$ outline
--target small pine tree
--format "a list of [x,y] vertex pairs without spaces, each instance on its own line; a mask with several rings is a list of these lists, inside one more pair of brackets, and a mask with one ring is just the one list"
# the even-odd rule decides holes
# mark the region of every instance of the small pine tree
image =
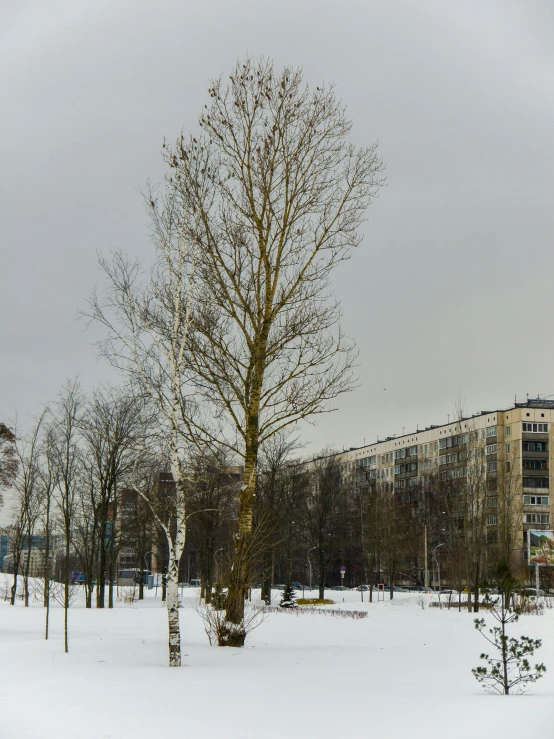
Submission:
[[295,599],[296,594],[293,588],[291,583],[287,583],[283,592],[282,598],[280,603],[280,607],[285,608],[293,608],[297,607]]
[[226,594],[222,587],[220,583],[215,583],[215,589],[212,595],[211,603],[211,607],[215,610],[224,610],[226,601]]
[[480,657],[488,666],[479,666],[471,671],[488,692],[508,695],[513,688],[523,693],[527,686],[541,678],[546,671],[545,665],[541,663],[532,666],[528,660],[541,645],[542,641],[523,636],[518,639],[506,635],[506,627],[512,623],[517,623],[520,614],[517,609],[510,609],[511,595],[517,585],[517,581],[513,576],[506,560],[501,560],[496,572],[496,580],[501,590],[501,599],[492,599],[487,595],[484,602],[491,605],[491,614],[499,624],[485,633],[486,625],[485,619],[474,619],[475,627],[490,644],[500,653],[498,657],[491,657],[483,652]]

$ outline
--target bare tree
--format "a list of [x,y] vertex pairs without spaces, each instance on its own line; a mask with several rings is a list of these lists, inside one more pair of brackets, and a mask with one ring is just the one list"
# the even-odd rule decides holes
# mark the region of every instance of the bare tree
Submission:
[[208,604],[211,600],[212,589],[215,584],[215,552],[220,549],[225,550],[228,544],[223,523],[224,518],[228,521],[230,517],[231,499],[235,492],[240,475],[240,468],[232,466],[225,450],[217,450],[213,452],[203,451],[194,455],[191,462],[190,498],[188,507],[190,520],[189,530],[190,544],[198,551],[201,582],[201,595]]
[[328,450],[324,450],[321,455],[313,461],[313,469],[310,482],[311,494],[308,502],[309,514],[309,523],[312,544],[315,549],[315,560],[317,564],[318,576],[319,598],[324,598],[325,582],[326,574],[330,559],[336,514],[341,496],[341,488],[343,484],[340,466],[335,455]]
[[[190,358],[196,389],[213,408],[210,418],[219,418],[229,448],[244,460],[244,481],[238,500],[238,526],[227,606],[229,645],[241,646],[244,640],[241,625],[250,564],[249,557],[259,448],[270,436],[300,420],[332,410],[331,400],[354,387],[352,369],[355,358],[353,344],[339,330],[340,307],[328,292],[333,270],[361,240],[358,229],[370,200],[377,193],[383,166],[374,146],[358,149],[347,141],[352,126],[331,85],[309,89],[300,69],[275,70],[270,60],[238,62],[227,84],[220,76],[209,87],[211,102],[199,120],[203,133],[186,141],[182,138],[167,151],[168,182],[184,216],[187,238],[197,248],[199,281],[204,287],[194,305],[194,329],[191,333]],[[221,438],[199,423],[190,423],[191,432],[219,443]]]
[[[166,530],[170,555],[167,576],[168,594],[169,666],[181,666],[181,656],[178,605],[178,572],[186,536],[186,483],[188,452],[188,418],[190,411],[185,385],[188,363],[186,348],[189,327],[192,296],[191,282],[194,269],[190,243],[186,238],[182,214],[174,201],[148,192],[147,199],[152,219],[154,244],[156,255],[154,263],[146,274],[137,262],[131,262],[119,252],[110,260],[101,257],[100,263],[108,279],[108,288],[105,294],[94,292],[89,302],[90,310],[89,316],[107,330],[107,336],[100,346],[103,354],[111,364],[124,374],[138,397],[153,410],[157,420],[159,447],[165,451],[176,489],[174,513],[176,527]],[[139,485],[137,491],[144,494]]]
[[40,515],[41,502],[40,491],[41,474],[40,469],[41,441],[40,432],[46,414],[45,410],[41,415],[28,436],[19,438],[16,445],[19,471],[14,484],[19,502],[18,508],[20,516],[18,524],[22,531],[22,543],[26,552],[23,569],[24,581],[24,601],[26,608],[29,604],[29,578],[35,528]]
[[[86,455],[83,459],[80,471],[81,480],[78,487],[75,510],[73,543],[79,559],[81,569],[84,576],[85,608],[92,608],[93,581],[96,575],[98,586],[101,571],[105,576],[105,558],[99,557],[102,564],[98,566],[99,537],[101,529],[99,518],[103,512],[98,503],[100,495],[98,490],[100,486],[97,479],[95,461],[88,459]],[[97,607],[103,607],[104,599],[97,601]],[[106,541],[102,541],[103,549],[106,550]],[[104,536],[106,539],[106,530],[104,526]]]
[[51,559],[53,524],[52,506],[56,481],[54,451],[55,450],[53,428],[49,425],[44,436],[42,462],[40,469],[40,489],[41,507],[40,516],[44,534],[43,545],[43,559],[44,563],[43,582],[43,599],[45,610],[45,641],[49,636],[50,592],[50,580],[52,572]]
[[[275,581],[275,558],[279,544],[288,539],[288,579],[290,579],[292,551],[292,526],[294,509],[306,508],[307,484],[301,485],[298,477],[307,482],[309,474],[304,472],[293,455],[301,447],[292,429],[288,428],[270,437],[261,448],[260,453],[259,473],[257,477],[257,488],[254,509],[254,527],[260,532],[263,520],[266,530],[265,538],[269,545],[260,552],[259,568],[262,582],[262,598],[268,606],[271,599],[271,586]],[[283,526],[288,527],[288,534],[283,530]]]
[[56,489],[56,497],[64,538],[64,552],[65,556],[64,571],[64,650],[68,653],[68,611],[70,603],[70,558],[77,500],[81,469],[82,451],[79,447],[79,431],[84,402],[77,380],[65,382],[52,411],[52,455],[55,473]]
[[87,538],[92,544],[92,533],[99,552],[99,562],[97,576],[97,608],[103,608],[105,604],[105,580],[108,573],[108,607],[113,608],[113,585],[115,578],[117,511],[119,502],[117,495],[118,481],[130,474],[134,459],[134,449],[142,432],[143,415],[138,400],[115,387],[99,388],[94,392],[83,416],[81,428],[86,455],[91,465],[88,489],[98,531],[89,530]]

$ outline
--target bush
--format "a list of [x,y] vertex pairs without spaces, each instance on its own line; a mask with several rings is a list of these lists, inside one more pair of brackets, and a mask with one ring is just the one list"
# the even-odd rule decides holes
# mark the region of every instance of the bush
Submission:
[[330,605],[334,605],[335,601],[325,598],[322,599],[318,598],[301,598],[296,600],[296,603],[300,606]]
[[204,626],[210,645],[242,647],[245,639],[252,631],[263,622],[265,614],[264,608],[246,603],[242,624],[233,624],[227,621],[225,610],[218,610],[201,600],[196,604],[196,610],[204,622]]
[[267,606],[263,608],[263,613],[290,613],[298,615],[307,613],[349,619],[362,619],[368,617],[368,611],[356,611],[337,609],[322,609],[312,606],[306,606],[302,608],[287,610],[283,610],[279,607],[271,606]]
[[[427,605],[431,608],[436,608],[450,610],[458,610],[458,600],[453,600],[450,602],[447,600],[442,600],[441,602],[437,601],[432,601]],[[479,606],[480,609],[490,610],[492,606],[486,601],[480,601]],[[467,600],[461,600],[461,611],[467,610]],[[473,601],[472,603],[472,609],[473,607]]]

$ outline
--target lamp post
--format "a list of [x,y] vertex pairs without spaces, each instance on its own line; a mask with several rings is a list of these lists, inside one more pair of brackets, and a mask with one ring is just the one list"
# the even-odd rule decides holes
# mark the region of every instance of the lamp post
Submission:
[[445,545],[444,543],[440,543],[434,547],[434,557],[437,567],[438,576],[439,600],[440,601],[441,588],[440,577],[440,565],[438,560],[436,554],[437,549]]

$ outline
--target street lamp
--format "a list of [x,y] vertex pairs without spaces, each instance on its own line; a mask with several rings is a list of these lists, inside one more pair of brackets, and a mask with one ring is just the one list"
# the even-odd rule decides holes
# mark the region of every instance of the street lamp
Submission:
[[434,547],[434,557],[437,567],[438,576],[439,600],[440,601],[441,588],[440,575],[440,565],[436,555],[436,550],[441,547],[446,545],[444,543],[440,543]]

